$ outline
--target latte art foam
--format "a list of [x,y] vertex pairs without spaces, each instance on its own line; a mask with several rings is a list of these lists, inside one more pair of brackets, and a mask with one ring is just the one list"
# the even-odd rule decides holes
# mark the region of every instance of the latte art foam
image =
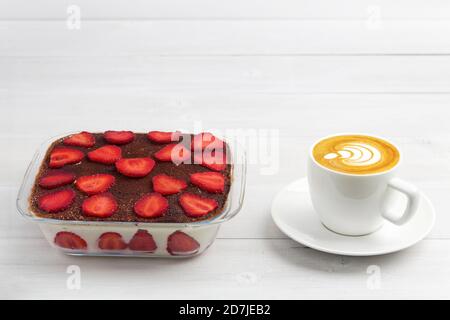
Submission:
[[315,160],[324,166],[330,169],[346,173],[359,174],[371,174],[386,171],[394,167],[399,162],[399,152],[393,145],[381,139],[369,136],[353,135],[337,136],[325,139],[318,143],[314,148],[313,153]]
[[325,159],[330,160],[340,158],[343,163],[350,166],[364,166],[373,165],[377,163],[382,160],[381,153],[378,149],[375,148],[370,145],[362,143],[349,143],[348,145],[344,145],[341,150],[336,153],[330,153],[324,156]]

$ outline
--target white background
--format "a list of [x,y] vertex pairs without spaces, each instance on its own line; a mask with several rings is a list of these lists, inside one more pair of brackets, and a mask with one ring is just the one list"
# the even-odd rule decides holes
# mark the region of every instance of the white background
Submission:
[[[448,200],[450,192],[450,3],[445,0],[190,0],[38,0],[0,0],[0,298],[148,298],[152,299],[191,298],[450,298],[450,220]],[[73,130],[131,129],[135,130],[192,128],[200,120],[207,129],[247,128],[280,130],[279,171],[273,175],[262,175],[259,165],[249,166],[247,196],[243,210],[234,220],[223,226],[214,245],[202,256],[188,260],[77,258],[65,256],[51,249],[36,226],[20,218],[15,207],[15,199],[25,170],[38,144],[51,136]],[[405,154],[402,177],[418,185],[434,202],[437,212],[437,224],[426,240],[406,251],[382,257],[360,258],[343,257],[316,252],[286,238],[271,222],[269,207],[274,194],[286,184],[305,175],[305,163],[308,146],[315,138],[332,133],[349,131],[368,132],[389,137],[400,145]],[[71,265],[79,265],[82,273],[81,290],[68,290],[66,268]],[[67,29],[67,6],[77,4],[81,10],[81,30]],[[367,269],[372,265],[380,266],[381,287],[369,287]]]

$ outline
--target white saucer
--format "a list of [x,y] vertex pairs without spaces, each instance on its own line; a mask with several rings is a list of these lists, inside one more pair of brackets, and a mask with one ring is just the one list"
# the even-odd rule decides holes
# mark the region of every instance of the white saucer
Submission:
[[312,206],[307,179],[303,178],[292,183],[281,190],[274,199],[272,205],[272,217],[276,225],[288,236],[294,240],[308,247],[328,253],[351,256],[369,256],[386,254],[396,252],[408,248],[423,239],[431,230],[435,221],[435,211],[431,202],[426,196],[422,194],[422,200],[418,211],[408,223],[400,227],[386,222],[382,228],[369,235],[356,237],[339,235],[325,228],[320,221]]

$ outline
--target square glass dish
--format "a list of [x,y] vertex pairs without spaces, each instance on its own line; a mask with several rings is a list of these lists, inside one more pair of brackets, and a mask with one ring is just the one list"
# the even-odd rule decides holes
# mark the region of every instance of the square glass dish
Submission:
[[[22,216],[32,221],[38,225],[51,246],[69,255],[92,256],[162,257],[191,257],[202,253],[213,243],[221,224],[236,216],[242,207],[245,193],[246,165],[245,151],[234,141],[226,141],[229,146],[228,152],[231,169],[230,178],[231,182],[227,200],[221,212],[210,219],[206,220],[183,223],[145,222],[100,221],[61,220],[37,216],[31,208],[30,200],[37,175],[38,175],[48,150],[54,142],[71,134],[70,133],[52,138],[42,144],[35,154],[25,174],[17,199],[17,208]],[[99,243],[101,237],[106,234],[113,234],[121,236],[124,245],[122,249],[114,250],[104,250],[100,248]],[[186,241],[191,244],[190,248],[196,248],[191,250],[183,250],[175,252],[168,247],[169,241],[181,241],[181,248]],[[153,245],[142,245],[142,239],[153,239]]]

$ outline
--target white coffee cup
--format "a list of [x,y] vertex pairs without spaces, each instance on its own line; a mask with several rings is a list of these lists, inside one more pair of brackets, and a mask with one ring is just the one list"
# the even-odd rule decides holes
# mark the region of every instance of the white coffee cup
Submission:
[[[386,220],[397,225],[402,225],[408,222],[417,211],[421,197],[419,191],[415,186],[396,177],[397,170],[400,164],[400,160],[393,168],[380,173],[366,174],[351,174],[333,170],[323,166],[315,160],[313,153],[314,147],[322,140],[335,136],[342,136],[343,133],[319,139],[312,147],[309,154],[308,169],[308,182],[313,206],[323,224],[330,230],[343,235],[358,236],[369,234],[378,230]],[[363,134],[367,136],[387,140],[373,135]],[[399,148],[390,142],[395,146],[402,157]],[[402,193],[406,201],[402,202]]]

